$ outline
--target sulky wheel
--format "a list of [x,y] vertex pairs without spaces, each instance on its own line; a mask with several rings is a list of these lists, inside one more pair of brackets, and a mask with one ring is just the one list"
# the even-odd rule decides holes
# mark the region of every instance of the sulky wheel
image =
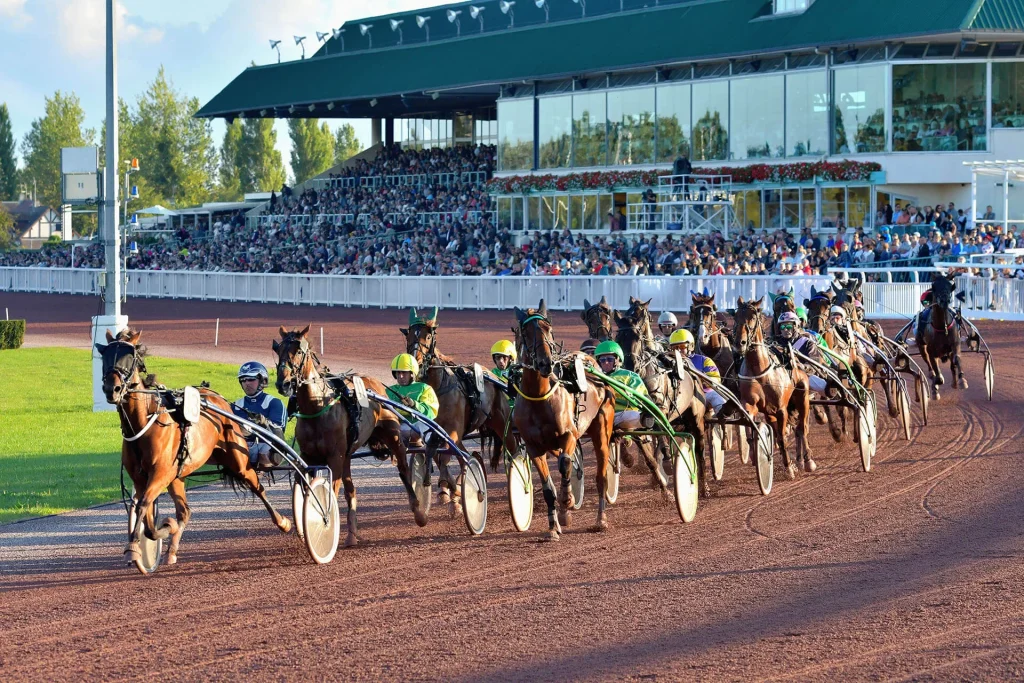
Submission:
[[338,548],[340,533],[340,515],[338,502],[329,479],[314,477],[310,480],[309,490],[305,492],[303,509],[304,539],[308,551],[315,564],[326,564],[332,560]]
[[738,447],[741,463],[745,465],[749,465],[751,460],[750,449],[750,438],[752,438],[752,433],[751,429],[745,426],[738,425],[736,428],[738,435]]
[[505,462],[508,489],[509,507],[513,525],[516,530],[522,532],[527,531],[531,526],[534,507],[534,489],[533,485],[530,460],[525,451],[525,446],[521,445],[515,454]]
[[583,450],[581,444],[577,441],[576,448],[570,460],[570,486],[574,501],[573,509],[577,510],[581,508],[583,503],[584,487]]
[[[152,540],[146,537],[144,528],[139,540],[139,558],[133,562],[141,574],[150,574],[156,571],[161,561],[163,546],[163,540]],[[132,494],[131,509],[129,515],[129,543],[138,518],[136,495],[134,488]],[[158,500],[153,502],[153,514],[154,524],[158,517]]]
[[896,383],[896,401],[899,413],[900,420],[902,424],[905,438],[907,441],[911,441],[911,432],[912,418],[910,408],[910,399],[905,382],[900,381]]
[[994,369],[990,354],[986,353],[984,363],[984,370],[986,394],[989,401],[993,401],[994,381]]
[[752,444],[757,459],[756,463],[757,477],[760,490],[763,495],[769,495],[772,489],[774,473],[774,451],[775,445],[773,431],[770,425],[762,423],[758,425],[758,436],[756,444]]
[[874,455],[876,446],[876,414],[874,393],[868,392],[866,396],[865,404],[858,409],[858,416],[856,426],[858,445],[861,457],[863,472],[869,472],[871,468],[871,460]]
[[714,424],[711,429],[709,442],[710,446],[711,466],[713,476],[716,481],[721,481],[724,475],[725,455],[725,427],[721,424]]
[[473,536],[482,534],[486,526],[487,514],[487,484],[485,471],[479,459],[471,456],[467,459],[462,480],[462,502],[464,518],[468,530]]
[[699,491],[696,464],[693,452],[687,439],[681,438],[674,438],[676,446],[672,451],[673,457],[673,473],[675,501],[679,515],[684,523],[689,523],[693,521],[697,512]]
[[617,441],[609,444],[609,459],[608,466],[606,470],[606,483],[605,498],[609,504],[613,504],[616,502],[619,490],[621,467],[620,451],[621,445]]
[[411,452],[408,457],[410,483],[417,502],[424,515],[429,513],[431,502],[431,484],[428,455],[424,452]]
[[300,539],[304,539],[305,532],[303,520],[303,511],[305,499],[302,482],[298,475],[296,475],[292,487],[292,498],[294,525],[297,533]]

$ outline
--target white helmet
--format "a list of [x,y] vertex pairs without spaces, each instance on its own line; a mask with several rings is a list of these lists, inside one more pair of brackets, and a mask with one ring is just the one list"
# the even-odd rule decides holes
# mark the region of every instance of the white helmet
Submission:
[[674,326],[679,324],[676,317],[672,312],[668,311],[663,311],[660,315],[658,319],[658,326],[669,324]]
[[845,319],[847,314],[845,309],[842,307],[837,305],[833,305],[830,310],[830,315],[841,315]]

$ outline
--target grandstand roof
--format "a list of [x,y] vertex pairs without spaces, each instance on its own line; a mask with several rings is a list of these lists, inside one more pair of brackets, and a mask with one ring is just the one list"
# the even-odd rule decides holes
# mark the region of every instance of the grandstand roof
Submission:
[[[637,68],[785,52],[793,50],[968,33],[976,37],[981,31],[1012,32],[1024,31],[1024,11],[1017,0],[817,0],[803,13],[772,16],[772,0],[661,0],[658,6],[642,7],[651,0],[623,0],[625,11],[619,12],[619,0],[587,0],[587,17],[580,17],[581,5],[567,0],[548,0],[550,21],[532,0],[521,1],[513,8],[515,27],[509,28],[509,16],[501,14],[497,0],[477,0],[474,4],[485,7],[483,33],[478,20],[469,18],[469,2],[345,23],[346,51],[341,52],[341,40],[332,38],[310,59],[247,68],[197,113],[202,117],[290,117],[308,116],[348,118],[422,116],[493,105],[500,85]],[[431,42],[416,24],[416,15],[430,16]],[[444,14],[449,8],[460,12],[461,37]],[[359,24],[372,24],[373,49],[359,30]],[[401,22],[403,45],[398,45],[399,33],[389,29],[391,18]]]

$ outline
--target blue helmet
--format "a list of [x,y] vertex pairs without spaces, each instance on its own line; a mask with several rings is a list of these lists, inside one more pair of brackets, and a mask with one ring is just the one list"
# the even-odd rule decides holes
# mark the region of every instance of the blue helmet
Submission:
[[269,382],[269,374],[267,368],[261,363],[257,361],[249,361],[240,366],[237,377],[240,380],[244,378],[258,377],[263,384]]

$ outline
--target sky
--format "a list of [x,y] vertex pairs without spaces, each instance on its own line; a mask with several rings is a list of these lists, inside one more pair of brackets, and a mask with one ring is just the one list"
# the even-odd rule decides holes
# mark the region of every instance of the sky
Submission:
[[[177,90],[206,103],[253,61],[260,65],[277,61],[277,54],[269,47],[269,39],[281,39],[281,60],[299,59],[302,53],[292,37],[305,35],[308,56],[319,48],[315,34],[341,26],[344,21],[440,5],[439,0],[121,0],[117,4],[119,97],[133,103],[162,65]],[[0,101],[8,104],[20,158],[21,143],[33,120],[43,115],[44,98],[58,90],[77,93],[86,112],[87,126],[99,131],[105,114],[105,0],[0,0]],[[290,145],[285,121],[277,122],[278,142],[285,164],[289,166]],[[370,125],[368,120],[352,120],[361,143],[369,145]],[[223,122],[214,123],[215,138],[219,145],[223,135]],[[335,129],[343,120],[329,121]]]

